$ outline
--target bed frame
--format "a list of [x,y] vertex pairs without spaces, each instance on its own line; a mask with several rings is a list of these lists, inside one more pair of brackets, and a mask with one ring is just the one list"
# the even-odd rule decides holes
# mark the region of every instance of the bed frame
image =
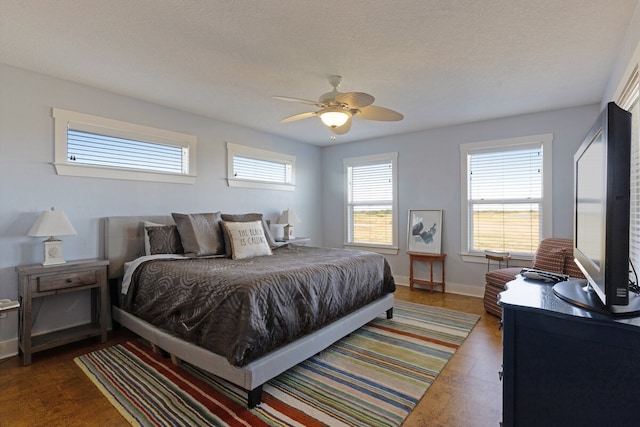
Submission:
[[135,259],[144,250],[141,222],[148,221],[163,224],[173,224],[173,219],[169,216],[121,216],[104,218],[105,256],[110,261],[108,275],[111,285],[118,291],[111,293],[112,301],[119,301],[112,306],[113,319],[122,325],[170,354],[175,364],[182,360],[228,381],[248,391],[247,406],[251,409],[261,402],[262,385],[271,379],[316,354],[369,322],[385,311],[388,319],[393,317],[394,294],[388,294],[312,333],[304,336],[242,367],[232,365],[223,357],[165,332],[119,308],[120,294],[119,282],[123,274],[125,262]]

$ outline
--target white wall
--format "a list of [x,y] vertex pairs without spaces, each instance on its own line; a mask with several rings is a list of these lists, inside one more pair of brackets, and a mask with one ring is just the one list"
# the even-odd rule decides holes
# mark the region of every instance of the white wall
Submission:
[[573,154],[585,136],[599,112],[599,105],[584,106],[449,127],[349,144],[333,146],[323,149],[323,229],[325,246],[340,247],[343,242],[344,217],[343,180],[343,158],[376,153],[398,152],[399,190],[399,242],[400,250],[397,256],[387,256],[397,281],[406,284],[409,273],[409,261],[406,253],[408,209],[443,209],[443,234],[442,251],[447,254],[446,265],[446,278],[448,289],[458,292],[479,295],[483,293],[486,264],[463,262],[460,256],[461,248],[460,226],[461,222],[460,189],[460,144],[481,141],[548,133],[553,133],[553,236],[572,238]]
[[[314,242],[321,241],[321,185],[320,148],[122,96],[0,64],[0,298],[17,299],[17,279],[14,266],[42,262],[42,239],[25,236],[40,212],[53,206],[65,212],[78,232],[77,236],[63,236],[65,257],[71,259],[98,257],[103,255],[100,218],[113,215],[169,214],[174,211],[183,212],[223,211],[228,213],[261,212],[273,221],[285,207],[294,209],[303,222],[295,228],[298,236],[311,236]],[[56,175],[53,165],[53,131],[52,106],[196,135],[198,139],[198,177],[195,185],[156,183],[61,176]],[[297,156],[296,192],[231,188],[226,185],[226,141]],[[42,305],[34,329],[36,333],[88,321],[87,295],[70,294],[46,300]],[[17,313],[11,312],[6,319],[0,319],[0,358],[3,353],[3,342],[10,341],[14,346],[17,335]]]

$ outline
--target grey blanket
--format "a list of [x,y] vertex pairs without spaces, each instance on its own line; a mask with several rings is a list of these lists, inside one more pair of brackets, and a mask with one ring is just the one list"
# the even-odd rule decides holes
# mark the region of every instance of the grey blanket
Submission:
[[273,250],[273,255],[241,260],[233,260],[226,258],[211,259],[153,260],[142,263],[133,274],[131,285],[124,301],[124,309],[138,317],[170,333],[226,357],[231,365],[242,366],[271,351],[306,334],[316,330],[388,293],[395,291],[395,283],[388,264],[382,255],[370,252],[317,248],[287,245]]

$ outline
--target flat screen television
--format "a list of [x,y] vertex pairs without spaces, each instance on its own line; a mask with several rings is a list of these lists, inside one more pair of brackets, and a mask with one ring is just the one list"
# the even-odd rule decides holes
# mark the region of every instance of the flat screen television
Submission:
[[583,281],[572,280],[554,285],[554,293],[562,299],[584,308],[612,315],[640,315],[640,296],[629,293],[629,243],[630,197],[631,129],[631,114],[611,101],[601,113],[575,154],[574,160],[574,255],[576,263],[587,279],[586,286]]

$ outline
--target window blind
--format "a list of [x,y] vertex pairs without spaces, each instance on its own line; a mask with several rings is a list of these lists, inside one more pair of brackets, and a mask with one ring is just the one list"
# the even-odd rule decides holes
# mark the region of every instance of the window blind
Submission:
[[256,188],[274,190],[295,191],[295,184],[296,156],[227,142],[227,179],[229,187]]
[[468,156],[468,176],[469,240],[469,251],[476,252],[487,250],[497,250],[520,254],[533,254],[539,244],[542,216],[543,178],[542,173],[543,167],[542,144],[531,145],[509,147],[471,152]]
[[110,136],[71,129],[67,130],[67,153],[69,163],[150,171],[157,171],[165,173],[188,174],[188,160],[188,148]]
[[629,257],[637,272],[640,270],[640,162],[640,88],[637,67],[629,82],[628,89],[623,96],[620,106],[631,112],[632,116],[631,166],[630,187],[630,252]]
[[348,166],[349,189],[348,193],[350,233],[349,238],[350,243],[364,243],[389,245],[393,244],[393,165],[391,161],[385,161],[380,163]]
[[235,155],[233,157],[233,174],[234,178],[239,179],[265,182],[280,183],[286,184],[291,182],[290,174],[291,166],[283,162],[277,162]]

